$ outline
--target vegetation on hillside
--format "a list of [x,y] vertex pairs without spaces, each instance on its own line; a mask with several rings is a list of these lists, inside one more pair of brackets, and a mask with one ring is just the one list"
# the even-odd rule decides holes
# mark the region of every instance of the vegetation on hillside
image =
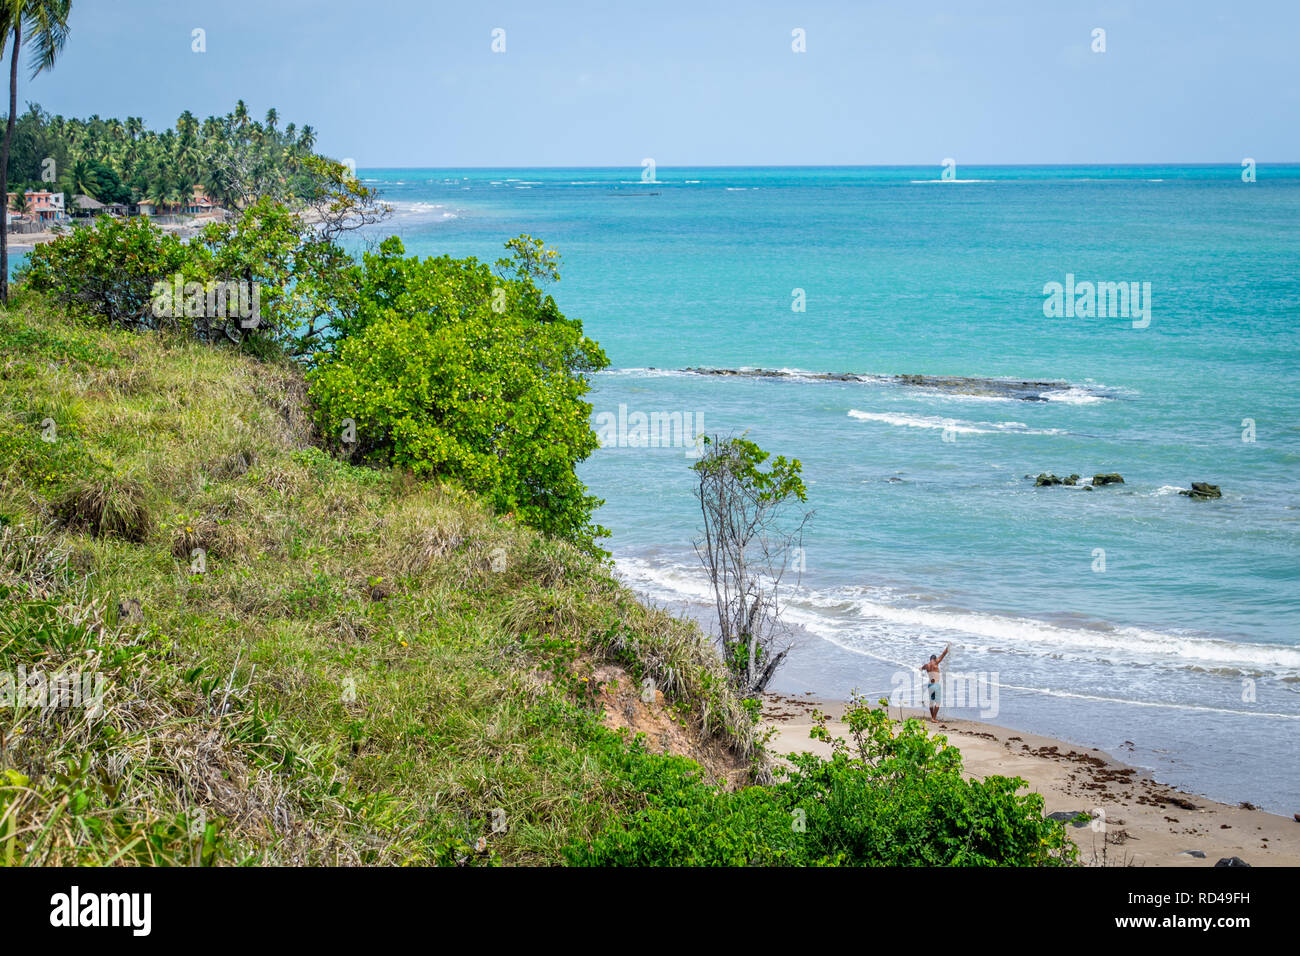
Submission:
[[105,676],[102,715],[78,707],[0,706],[0,861],[16,863],[201,862],[361,863],[559,862],[564,847],[643,805],[643,763],[660,761],[602,727],[590,670],[597,661],[617,662],[633,680],[653,679],[690,733],[728,748],[741,764],[757,757],[753,718],[731,695],[726,675],[693,626],[638,604],[597,560],[564,542],[529,531],[452,485],[416,480],[405,468],[346,465],[322,450],[308,414],[303,377],[293,364],[264,362],[167,330],[145,335],[73,321],[30,293],[0,318],[0,673],[55,674],[68,667]]
[[[69,307],[84,309],[115,326],[136,330],[182,330],[206,342],[226,341],[263,358],[301,357],[309,368],[313,415],[345,455],[360,462],[402,465],[418,477],[445,477],[483,495],[498,512],[590,549],[604,532],[591,518],[600,501],[589,494],[574,470],[599,444],[590,423],[587,374],[608,364],[601,348],[583,334],[581,322],[565,317],[542,286],[559,279],[558,255],[527,235],[506,243],[513,255],[492,269],[474,259],[406,258],[396,236],[355,262],[328,231],[333,218],[373,204],[373,193],[345,176],[331,180],[323,163],[319,191],[325,212],[323,227],[274,200],[261,199],[232,222],[209,225],[194,242],[184,243],[141,220],[122,222],[107,217],[32,251],[21,275],[27,286]],[[229,307],[231,283],[238,299],[257,304],[256,310]],[[218,310],[216,289],[227,290]]]

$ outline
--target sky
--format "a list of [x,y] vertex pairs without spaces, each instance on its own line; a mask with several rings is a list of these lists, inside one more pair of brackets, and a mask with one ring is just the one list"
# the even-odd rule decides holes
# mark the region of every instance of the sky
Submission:
[[[660,167],[715,165],[936,165],[951,156],[959,165],[1241,162],[1300,162],[1300,2],[1008,0],[777,3],[766,0],[451,2],[416,0],[73,0],[70,41],[55,68],[33,79],[23,71],[18,99],[66,116],[142,116],[152,128],[169,127],[186,108],[200,117],[230,112],[241,97],[259,118],[273,105],[285,123],[311,124],[318,132],[318,150],[365,167],[639,166],[648,156]],[[194,30],[202,29],[206,52],[195,52]],[[803,30],[805,52],[795,52],[794,30]],[[1095,52],[1097,29],[1104,30],[1104,52]]]

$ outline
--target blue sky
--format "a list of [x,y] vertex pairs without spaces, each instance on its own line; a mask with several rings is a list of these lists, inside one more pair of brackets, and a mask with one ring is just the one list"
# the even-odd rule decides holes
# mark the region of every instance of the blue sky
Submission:
[[[24,73],[19,99],[67,116],[143,116],[151,126],[171,125],[186,107],[200,116],[228,112],[241,97],[258,116],[274,105],[285,122],[314,125],[321,151],[368,166],[637,166],[647,156],[663,167],[690,165],[933,164],[952,156],[960,165],[1047,163],[1300,161],[1300,2],[1080,2],[1037,0],[995,2],[775,3],[766,0],[617,2],[436,2],[432,0],[74,0],[71,41],[55,69],[31,82]],[[206,30],[207,53],[191,51],[194,28]],[[793,29],[806,33],[806,53],[791,51]],[[1106,52],[1092,52],[1094,28],[1105,29]],[[505,53],[491,52],[495,28],[505,29]]]

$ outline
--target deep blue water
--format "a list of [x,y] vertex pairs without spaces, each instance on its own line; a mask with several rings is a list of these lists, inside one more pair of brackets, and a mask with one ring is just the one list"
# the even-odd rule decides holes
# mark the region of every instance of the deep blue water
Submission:
[[[605,347],[613,368],[594,379],[595,413],[686,413],[707,432],[747,432],[766,449],[802,460],[816,516],[806,538],[806,567],[788,614],[804,635],[779,686],[841,696],[856,688],[874,695],[951,641],[950,672],[980,675],[999,690],[994,722],[1099,746],[1187,788],[1288,813],[1300,810],[1300,418],[1296,384],[1300,366],[1300,167],[1259,167],[1257,183],[1242,182],[1239,167],[963,167],[946,183],[937,168],[663,169],[648,183],[640,170],[362,170],[396,208],[378,234],[398,233],[411,253],[499,257],[504,240],[523,231],[546,240],[565,256],[556,301]],[[598,515],[625,579],[661,602],[696,602],[705,592],[691,544],[697,529],[689,447],[600,449],[580,472],[606,504]],[[893,383],[715,377],[680,372],[693,366],[1049,380],[1038,401],[962,394]],[[1046,317],[1044,284],[1093,281],[1150,283],[1149,323],[1130,317]],[[1124,485],[1095,489],[1035,488],[1025,474],[1122,472]],[[1221,485],[1223,499],[1197,502],[1176,493],[1197,480]]]

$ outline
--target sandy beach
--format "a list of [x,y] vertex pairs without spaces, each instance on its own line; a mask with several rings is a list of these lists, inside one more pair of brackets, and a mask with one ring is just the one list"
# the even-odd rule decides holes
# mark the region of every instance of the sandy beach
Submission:
[[[1042,794],[1047,814],[1104,811],[1105,826],[1072,825],[1067,829],[1079,848],[1083,865],[1198,867],[1213,866],[1218,860],[1235,856],[1253,866],[1300,866],[1300,821],[1244,806],[1230,806],[1171,788],[1093,748],[971,720],[945,719],[941,710],[939,723],[926,725],[931,732],[945,735],[961,751],[967,775],[980,778],[996,775],[1024,778],[1032,791]],[[769,745],[779,755],[806,751],[829,756],[830,745],[808,738],[814,709],[831,716],[827,726],[833,735],[848,737],[843,702],[820,700],[811,695],[769,694],[764,698],[764,721],[776,731]],[[920,712],[903,710],[903,717],[921,716]]]

